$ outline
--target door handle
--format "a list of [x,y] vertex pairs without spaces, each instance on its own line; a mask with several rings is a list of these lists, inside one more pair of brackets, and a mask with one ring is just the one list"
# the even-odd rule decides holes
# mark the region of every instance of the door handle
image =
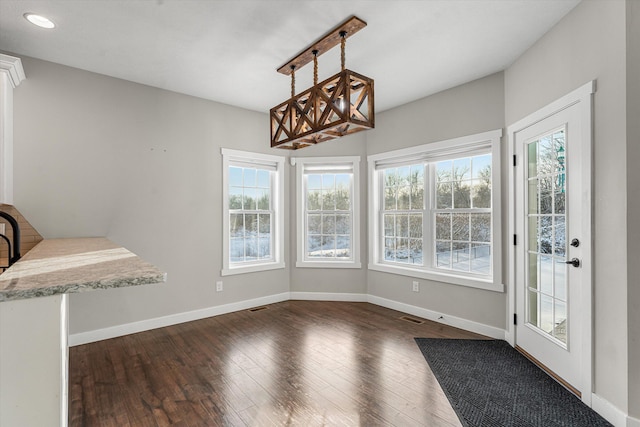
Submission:
[[577,258],[573,258],[570,260],[565,262],[565,264],[570,264],[574,267],[579,267],[580,265],[581,264],[579,259]]

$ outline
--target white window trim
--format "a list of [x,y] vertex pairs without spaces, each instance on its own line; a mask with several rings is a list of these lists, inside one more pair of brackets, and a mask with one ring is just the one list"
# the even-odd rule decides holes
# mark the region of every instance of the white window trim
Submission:
[[[284,255],[284,176],[285,157],[221,148],[223,163],[222,203],[223,215],[222,227],[223,239],[223,268],[220,276],[226,276],[285,268]],[[267,164],[276,165],[276,170],[273,184],[273,209],[275,217],[274,224],[275,230],[272,231],[273,247],[273,260],[265,261],[258,261],[237,266],[230,263],[229,258],[230,235],[229,230],[229,164],[234,161],[251,164],[258,166]]]
[[[296,181],[297,195],[296,199],[297,225],[297,256],[296,267],[307,268],[361,268],[360,253],[360,226],[359,222],[360,214],[360,156],[339,156],[337,157],[291,158],[290,161],[291,165],[296,167]],[[304,214],[305,192],[303,180],[304,178],[304,166],[308,164],[320,164],[324,165],[339,164],[344,164],[346,163],[352,164],[353,170],[353,185],[352,202],[353,206],[352,225],[352,258],[348,260],[312,260],[305,259],[304,251],[305,249],[305,221]]]
[[[501,153],[500,140],[502,136],[502,128],[493,131],[425,144],[408,148],[386,152],[368,156],[369,226],[369,260],[368,269],[372,270],[430,280],[483,289],[499,292],[504,292],[504,285],[502,279],[501,186]],[[460,272],[454,272],[385,263],[381,260],[381,227],[378,207],[381,191],[381,185],[376,168],[376,164],[382,162],[395,162],[423,158],[434,158],[457,153],[464,155],[483,145],[490,145],[490,151],[492,155],[492,195],[493,199],[492,212],[492,247],[493,251],[492,266],[492,277],[485,279]],[[432,197],[430,190],[427,197]]]

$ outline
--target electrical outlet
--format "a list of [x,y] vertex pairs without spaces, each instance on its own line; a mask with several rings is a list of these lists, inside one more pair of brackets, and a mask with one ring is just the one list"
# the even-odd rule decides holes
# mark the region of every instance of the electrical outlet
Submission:
[[223,291],[223,282],[221,281],[217,281],[216,284],[216,291],[219,292]]
[[419,282],[417,281],[413,281],[413,291],[415,292],[419,292]]

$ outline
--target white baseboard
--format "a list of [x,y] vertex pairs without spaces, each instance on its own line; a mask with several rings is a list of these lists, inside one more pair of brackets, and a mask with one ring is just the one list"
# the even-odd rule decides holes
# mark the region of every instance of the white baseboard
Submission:
[[616,427],[638,427],[640,425],[637,421],[630,417],[621,410],[603,398],[594,393],[592,396],[592,409]]
[[497,339],[505,339],[505,330],[453,316],[436,312],[431,310],[387,299],[372,295],[368,295],[368,302],[388,308],[417,316],[440,323],[455,327],[480,334]]
[[289,291],[284,293],[212,307],[160,317],[96,330],[73,334],[69,336],[69,346],[75,346],[103,340],[173,325],[247,309],[263,305],[276,303],[289,300],[290,296]]
[[324,301],[358,302],[367,302],[369,297],[365,294],[347,293],[335,293],[313,292],[290,292],[290,300],[301,300]]
[[640,419],[635,418],[630,416],[628,416],[627,421],[627,427],[640,427]]
[[75,346],[131,334],[233,312],[252,308],[258,306],[292,300],[363,302],[367,302],[424,318],[498,339],[504,339],[506,334],[504,330],[457,317],[439,313],[426,309],[367,294],[347,293],[298,292],[286,292],[284,293],[218,306],[186,312],[90,331],[73,334],[69,335],[69,346]]

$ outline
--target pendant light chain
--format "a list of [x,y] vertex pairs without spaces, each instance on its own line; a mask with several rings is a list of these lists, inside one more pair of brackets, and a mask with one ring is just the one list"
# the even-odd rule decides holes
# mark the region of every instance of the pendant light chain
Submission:
[[314,69],[313,82],[314,86],[316,86],[318,82],[318,61],[317,57],[318,53],[318,50],[314,50],[312,51],[313,55]]
[[340,32],[341,42],[341,70],[344,71],[345,69],[345,55],[346,37],[347,33],[346,31],[342,31]]

